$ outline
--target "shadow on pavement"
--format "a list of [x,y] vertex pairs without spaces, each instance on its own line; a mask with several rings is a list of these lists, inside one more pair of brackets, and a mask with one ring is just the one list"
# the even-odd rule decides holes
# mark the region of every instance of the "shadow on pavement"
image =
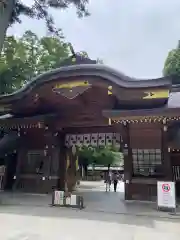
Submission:
[[[0,213],[1,219],[3,218],[3,214],[9,214],[26,216],[47,217],[53,218],[76,219],[81,219],[92,221],[98,221],[116,223],[121,224],[125,224],[137,226],[151,227],[152,229],[154,226],[154,222],[156,221],[160,221],[160,219],[144,217],[129,215],[111,214],[95,212],[90,212],[72,209],[66,209],[55,207],[36,207],[14,206],[2,206],[4,207],[0,207]],[[168,219],[161,219],[161,221],[168,221]],[[171,221],[175,222],[178,220],[172,219],[171,220]]]
[[[49,195],[14,193],[5,193],[1,194],[1,199],[2,205],[0,205],[0,214],[10,214],[23,215],[45,217],[70,218],[75,219],[98,220],[108,222],[115,222],[123,224],[138,225],[149,227],[153,227],[154,221],[161,218],[161,221],[166,221],[170,218],[174,218],[167,213],[157,212],[155,203],[129,202],[124,201],[123,185],[119,185],[118,192],[104,192],[104,185],[102,182],[98,182],[94,183],[89,182],[87,183],[83,183],[80,188],[77,189],[77,193],[83,196],[85,204],[85,209],[81,210],[69,209],[61,207],[50,207],[52,195]],[[171,221],[176,221],[175,219]]]

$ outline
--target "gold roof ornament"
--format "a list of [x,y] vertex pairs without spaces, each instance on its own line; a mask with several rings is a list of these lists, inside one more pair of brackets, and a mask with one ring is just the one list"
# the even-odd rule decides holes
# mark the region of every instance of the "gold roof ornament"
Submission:
[[169,90],[157,90],[152,91],[148,91],[144,92],[145,96],[144,95],[143,99],[159,99],[168,98],[169,96]]
[[77,87],[82,87],[91,86],[91,84],[87,81],[76,81],[72,82],[64,83],[60,84],[56,84],[54,88],[57,89],[64,89],[66,88],[71,89]]
[[108,86],[108,95],[112,95],[112,86]]
[[74,81],[70,82],[57,84],[55,86],[52,90],[52,91],[65,97],[69,99],[73,99],[77,97],[77,96],[82,94],[87,90],[90,88],[91,88],[92,84],[91,84],[87,81]]

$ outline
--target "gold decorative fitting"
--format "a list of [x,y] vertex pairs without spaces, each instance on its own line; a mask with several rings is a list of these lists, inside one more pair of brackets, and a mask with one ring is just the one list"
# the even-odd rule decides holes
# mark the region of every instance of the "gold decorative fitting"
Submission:
[[123,121],[123,125],[126,126],[127,125],[126,121]]
[[166,124],[167,120],[166,122],[166,118],[163,119],[163,124]]
[[47,156],[47,150],[44,150],[44,156]]
[[166,122],[166,123],[170,121],[179,121],[180,119],[180,117],[172,117],[170,118],[166,117],[162,116],[164,117],[158,117],[153,116],[149,117],[145,117],[140,119],[134,119],[118,120],[113,120],[114,123],[119,123],[124,125],[124,122],[134,124],[135,123],[158,123],[163,122],[165,125],[165,120]]
[[112,86],[108,86],[108,95],[112,95]]
[[167,131],[168,127],[166,126],[164,126],[163,129],[165,132]]
[[38,125],[38,128],[41,128],[42,126],[42,125],[39,121],[37,125]]

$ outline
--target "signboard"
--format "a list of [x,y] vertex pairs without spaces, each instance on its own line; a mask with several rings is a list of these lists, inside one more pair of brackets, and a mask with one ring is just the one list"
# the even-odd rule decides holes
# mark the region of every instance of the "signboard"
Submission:
[[175,187],[175,183],[173,182],[168,182],[158,181],[157,184],[157,203],[159,208],[169,208],[174,209],[176,208],[176,204]]
[[66,197],[66,205],[71,205],[71,197]]
[[54,194],[54,205],[64,205],[64,192],[62,191],[55,191]]
[[71,195],[71,205],[76,206],[77,204],[77,196],[75,195]]

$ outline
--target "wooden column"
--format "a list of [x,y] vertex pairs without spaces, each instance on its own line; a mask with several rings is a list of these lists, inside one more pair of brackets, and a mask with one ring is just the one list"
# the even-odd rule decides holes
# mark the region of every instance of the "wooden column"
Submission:
[[21,175],[21,167],[23,159],[25,161],[27,161],[27,159],[24,159],[24,158],[26,151],[24,148],[20,148],[17,153],[17,162],[15,175],[16,177],[13,187],[13,191],[15,191],[20,188],[21,190],[21,177],[20,179]]
[[59,138],[60,153],[59,160],[59,178],[60,180],[58,182],[58,189],[62,191],[65,191],[65,187],[66,173],[66,154],[65,137],[66,133],[65,132],[61,132],[58,134]]
[[162,131],[161,129],[162,135],[162,144],[161,148],[162,152],[162,163],[164,178],[164,180],[171,181],[173,180],[172,168],[171,164],[170,153],[170,148],[168,146],[168,126],[164,123],[162,126]]
[[25,139],[26,132],[21,132],[19,131],[18,133],[19,137],[22,137],[21,143],[21,147],[15,151],[17,151],[17,161],[15,175],[16,177],[12,190],[15,191],[18,189],[20,189],[20,191],[23,186],[21,184],[21,174],[22,168],[21,170],[22,165],[22,161],[27,161],[26,156],[26,137]]
[[125,122],[124,121],[123,134],[123,143],[124,161],[124,171],[125,189],[125,200],[131,200],[132,198],[130,190],[130,186],[132,178],[132,170],[133,172],[132,163],[132,150],[130,144],[130,139],[129,124]]
[[76,168],[75,163],[76,159],[76,155],[75,151],[73,154],[73,149],[68,149],[67,153],[69,157],[69,166],[66,167],[68,167],[67,170],[66,180],[67,182],[67,190],[70,192],[72,192],[73,188],[74,189],[76,182]]
[[55,142],[54,129],[50,126],[52,125],[47,124],[45,127],[44,134],[45,139],[44,156],[45,154],[44,159],[45,157],[44,163],[43,170],[44,168],[42,179],[41,178],[43,191],[47,193],[52,191],[55,186],[53,186],[53,182],[51,168],[52,162],[56,159],[53,159],[53,152],[55,148]]

